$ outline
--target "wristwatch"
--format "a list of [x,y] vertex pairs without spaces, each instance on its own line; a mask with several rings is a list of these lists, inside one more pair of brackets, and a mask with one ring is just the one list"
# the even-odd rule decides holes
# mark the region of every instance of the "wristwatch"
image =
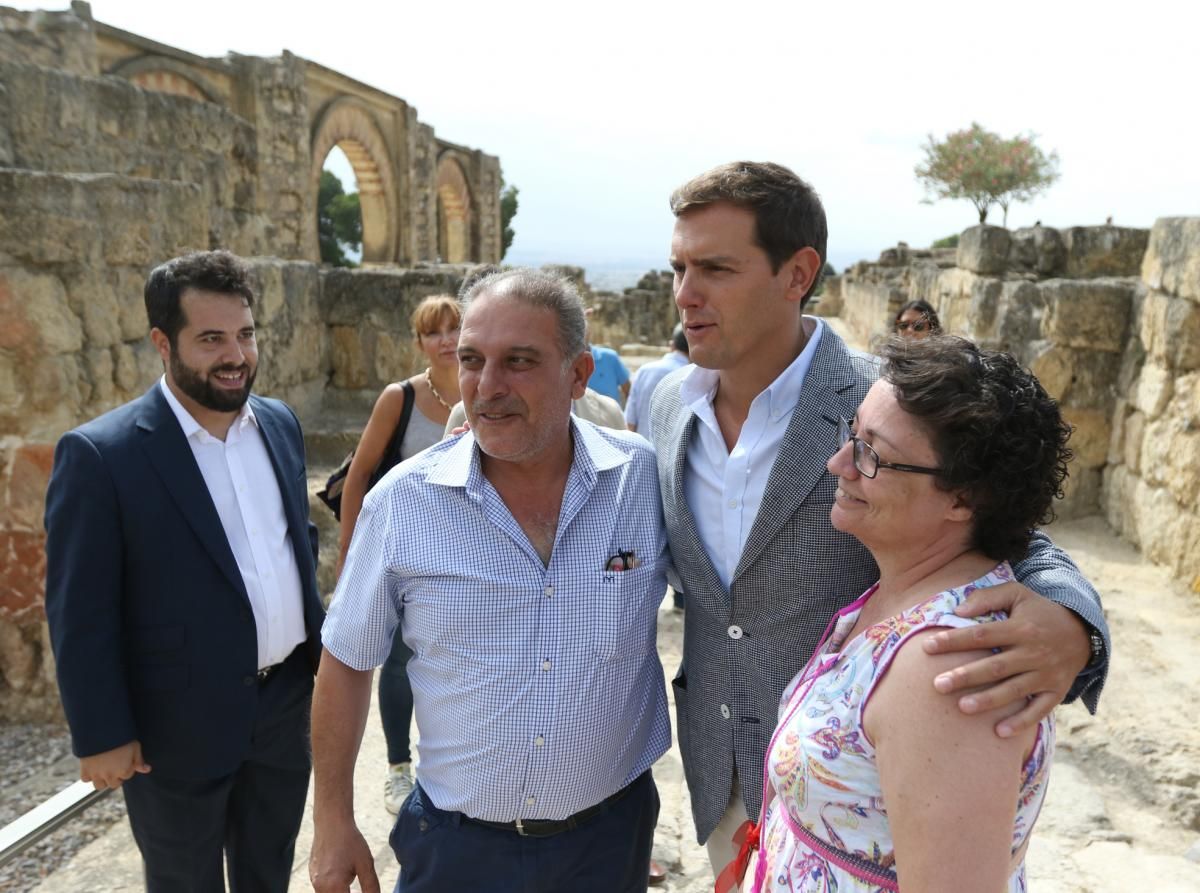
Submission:
[[1089,633],[1090,657],[1088,662],[1085,667],[1085,670],[1090,670],[1096,668],[1101,664],[1105,656],[1105,646],[1103,637],[1097,629],[1089,625],[1088,628]]

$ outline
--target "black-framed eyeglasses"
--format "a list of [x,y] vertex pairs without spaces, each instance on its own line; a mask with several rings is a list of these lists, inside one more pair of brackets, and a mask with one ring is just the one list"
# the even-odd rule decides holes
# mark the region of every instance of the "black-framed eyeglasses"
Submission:
[[852,453],[855,467],[861,475],[869,479],[875,479],[879,468],[886,468],[904,472],[938,475],[942,473],[941,469],[887,462],[880,459],[876,451],[871,446],[855,436],[851,429],[851,421],[839,418],[838,424],[839,448],[849,442],[853,443]]

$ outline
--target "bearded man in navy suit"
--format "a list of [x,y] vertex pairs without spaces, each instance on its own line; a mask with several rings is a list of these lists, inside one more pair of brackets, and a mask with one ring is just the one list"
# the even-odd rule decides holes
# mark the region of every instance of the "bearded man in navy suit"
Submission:
[[226,251],[181,256],[152,270],[144,290],[152,338],[166,372],[143,396],[65,434],[58,444],[46,503],[47,613],[62,699],[83,779],[100,788],[123,787],[133,833],[142,854],[149,891],[224,891],[226,870],[233,891],[286,891],[310,773],[307,722],[323,614],[315,579],[316,536],[309,520],[303,444],[299,421],[284,403],[251,395],[258,360],[253,313],[254,294],[245,264]]

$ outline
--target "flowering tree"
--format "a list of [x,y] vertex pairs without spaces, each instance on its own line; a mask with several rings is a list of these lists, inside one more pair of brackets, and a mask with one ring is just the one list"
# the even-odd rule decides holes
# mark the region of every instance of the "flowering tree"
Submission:
[[1006,140],[974,123],[968,129],[951,133],[942,141],[935,140],[931,134],[923,147],[924,159],[914,168],[917,178],[931,195],[926,202],[945,198],[969,200],[975,206],[981,224],[986,222],[988,210],[993,203],[1001,205],[1006,226],[1009,206],[1017,201],[1028,201],[1048,188],[1058,177],[1058,155],[1053,152],[1046,154],[1034,144],[1032,135],[1020,135]]

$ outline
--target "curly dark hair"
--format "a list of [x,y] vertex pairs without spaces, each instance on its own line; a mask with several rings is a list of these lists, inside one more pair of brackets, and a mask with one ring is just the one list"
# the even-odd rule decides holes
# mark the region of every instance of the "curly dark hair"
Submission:
[[1060,498],[1072,454],[1066,445],[1072,429],[1061,416],[1057,402],[1049,396],[1034,375],[1007,353],[979,350],[970,340],[941,334],[918,342],[893,336],[883,346],[882,378],[892,385],[900,407],[915,417],[928,433],[943,469],[935,480],[943,490],[962,490],[974,512],[974,545],[992,559],[1015,561],[1025,556],[1034,527],[1054,520],[1053,499]]

